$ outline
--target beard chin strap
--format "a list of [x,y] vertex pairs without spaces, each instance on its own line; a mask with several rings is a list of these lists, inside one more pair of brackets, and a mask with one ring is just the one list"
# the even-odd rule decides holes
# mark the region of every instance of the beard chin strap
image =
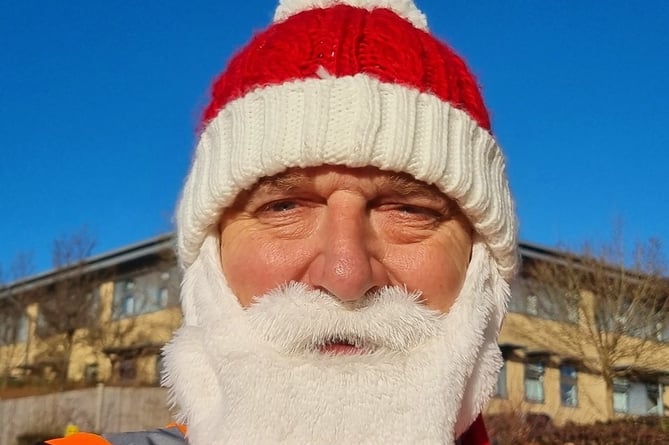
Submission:
[[474,421],[490,398],[502,361],[496,341],[509,295],[509,287],[498,271],[493,259],[482,242],[475,242],[463,289],[449,312],[439,319],[439,333],[405,354],[383,352],[360,356],[308,357],[281,355],[263,340],[252,327],[245,312],[229,288],[221,271],[217,237],[211,234],[203,245],[198,258],[185,272],[182,294],[184,325],[165,348],[165,369],[163,380],[179,421],[188,425],[189,442],[193,445],[219,445],[236,443],[406,443],[452,444]]

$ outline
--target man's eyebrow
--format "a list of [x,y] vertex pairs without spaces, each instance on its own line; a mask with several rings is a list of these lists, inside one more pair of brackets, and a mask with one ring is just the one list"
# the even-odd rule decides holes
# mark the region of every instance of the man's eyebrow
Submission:
[[272,190],[285,191],[293,190],[299,186],[303,185],[310,180],[309,176],[301,172],[291,172],[289,173],[281,174],[273,176],[261,178],[252,190],[255,192],[264,192]]
[[436,186],[424,183],[403,175],[396,175],[385,178],[386,184],[392,191],[403,196],[420,196],[436,200],[449,201],[452,200],[436,188]]

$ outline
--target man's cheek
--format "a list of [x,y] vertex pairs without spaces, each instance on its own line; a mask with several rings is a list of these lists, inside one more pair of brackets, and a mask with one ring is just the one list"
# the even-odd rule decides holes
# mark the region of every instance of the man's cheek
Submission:
[[224,269],[224,273],[232,290],[242,303],[251,301],[252,299],[291,281],[302,281],[302,271],[306,269],[307,258],[309,254],[303,248],[288,245],[274,241],[255,241],[246,245],[241,244],[237,255],[224,261],[227,265]]

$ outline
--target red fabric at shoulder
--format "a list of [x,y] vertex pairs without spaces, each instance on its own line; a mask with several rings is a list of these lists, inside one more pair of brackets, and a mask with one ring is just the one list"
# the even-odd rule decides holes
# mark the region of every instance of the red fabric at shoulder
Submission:
[[50,445],[112,445],[100,436],[94,434],[86,433],[78,433],[64,438],[47,440],[46,443]]
[[460,444],[464,445],[490,445],[490,443],[484,423],[481,415],[479,415],[472,425],[469,428],[466,432],[462,435]]

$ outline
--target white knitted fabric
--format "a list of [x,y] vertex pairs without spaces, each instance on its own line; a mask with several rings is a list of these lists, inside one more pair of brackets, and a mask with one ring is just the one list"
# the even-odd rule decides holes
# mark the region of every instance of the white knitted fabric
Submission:
[[370,10],[378,8],[386,8],[392,10],[410,22],[417,28],[427,31],[428,27],[426,16],[417,8],[412,0],[305,0],[281,0],[275,12],[274,21],[277,22],[282,21],[299,12],[306,10],[331,7],[335,5],[342,4]]
[[299,80],[257,89],[227,104],[207,126],[198,143],[191,172],[187,179],[177,214],[178,251],[183,266],[188,267],[197,257],[206,234],[219,220],[224,209],[231,204],[240,191],[250,188],[261,178],[279,173],[291,167],[305,167],[332,164],[354,167],[372,166],[389,171],[405,172],[426,183],[436,185],[443,193],[456,200],[492,253],[501,274],[507,280],[512,277],[517,263],[516,250],[517,239],[515,213],[505,172],[504,158],[494,138],[467,114],[434,96],[401,85],[385,83],[364,74],[346,77]]

